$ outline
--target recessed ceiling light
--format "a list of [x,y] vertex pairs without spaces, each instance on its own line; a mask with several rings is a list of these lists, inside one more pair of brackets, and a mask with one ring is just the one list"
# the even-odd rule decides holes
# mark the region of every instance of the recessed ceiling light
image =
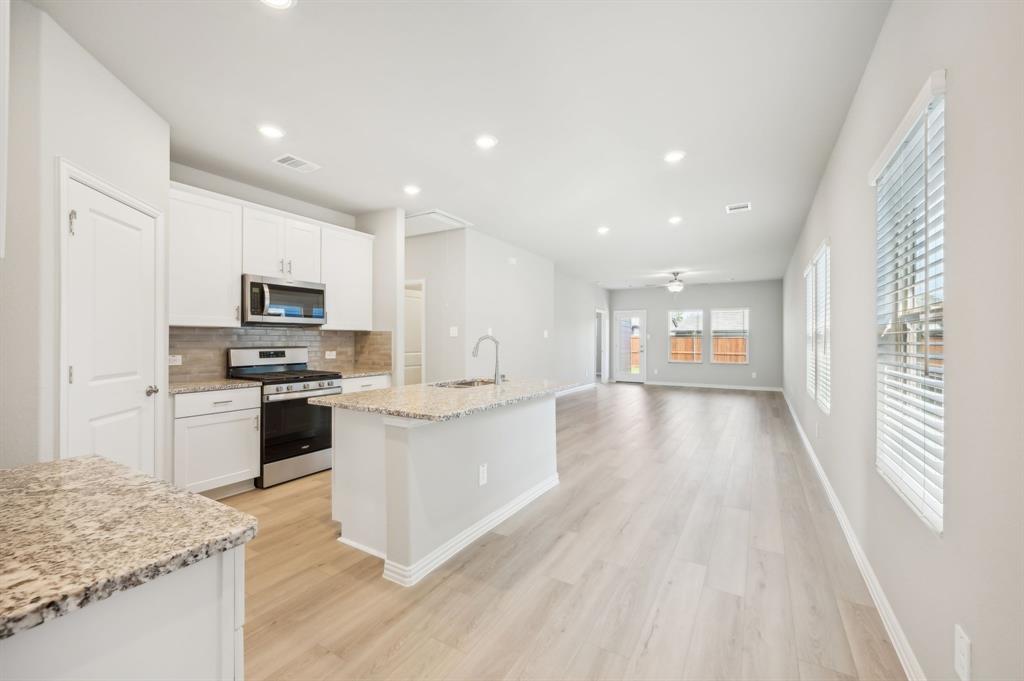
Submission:
[[410,184],[403,187],[403,191],[408,195],[413,196],[417,195],[421,192],[421,188],[419,186]]
[[610,228],[606,226],[602,225],[597,228],[597,233],[601,235],[603,235],[607,234],[610,230]]
[[482,134],[476,138],[475,143],[478,148],[486,150],[490,149],[496,146],[498,142],[498,139],[492,135],[486,134]]
[[268,124],[259,126],[258,130],[263,136],[272,139],[281,139],[285,134],[283,130],[276,126]]
[[295,5],[297,0],[261,0],[262,3],[271,8],[282,10],[291,8]]
[[669,224],[676,225],[681,224],[682,220],[681,216],[673,216],[668,219]]
[[684,159],[686,155],[686,151],[677,150],[673,150],[665,154],[664,158],[665,162],[672,164],[676,164],[680,162]]

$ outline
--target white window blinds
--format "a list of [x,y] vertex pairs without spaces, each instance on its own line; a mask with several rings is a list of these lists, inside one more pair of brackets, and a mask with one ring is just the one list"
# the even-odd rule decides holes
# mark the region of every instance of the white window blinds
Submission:
[[808,393],[825,413],[830,412],[830,348],[831,344],[830,303],[830,246],[826,243],[818,251],[805,272],[806,308],[805,306],[806,359],[807,387]]
[[815,340],[816,362],[816,382],[817,404],[827,414],[830,410],[830,348],[831,344],[830,303],[831,292],[830,271],[830,247],[826,244],[822,249],[815,261]]
[[724,363],[745,364],[749,363],[749,309],[734,309],[732,310],[711,310],[712,358],[712,363]]
[[930,93],[909,119],[909,128],[876,179],[876,196],[877,390],[877,468],[929,524],[941,531],[943,518],[944,396],[943,332],[944,328],[943,258],[944,252],[944,98],[940,92]]
[[702,362],[703,321],[703,310],[683,310],[681,311],[669,311],[669,343],[670,351],[669,362]]

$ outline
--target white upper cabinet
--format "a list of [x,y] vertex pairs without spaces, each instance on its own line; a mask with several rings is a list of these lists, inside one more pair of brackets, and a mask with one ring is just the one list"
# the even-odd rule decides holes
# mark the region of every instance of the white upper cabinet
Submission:
[[172,188],[170,192],[169,225],[169,324],[184,326],[238,327],[240,323],[240,309],[242,262],[242,206],[236,203]]
[[274,212],[261,210],[247,206],[244,210],[243,249],[243,269],[246,274],[251,274],[311,282],[320,282],[320,226]]
[[287,277],[298,281],[321,282],[321,227],[313,224],[290,218],[285,221],[285,249],[287,273]]
[[246,274],[326,284],[326,321],[324,328],[338,330],[372,330],[372,280],[373,236],[180,184],[172,183],[169,214],[170,250],[170,324],[176,326],[238,327],[240,323],[241,277]]
[[351,330],[372,330],[372,261],[373,237],[356,232],[326,228],[321,229],[321,271],[326,290],[326,329]]
[[267,212],[246,206],[244,210],[244,225],[242,265],[244,273],[272,277],[287,277],[285,249],[285,216],[275,213]]

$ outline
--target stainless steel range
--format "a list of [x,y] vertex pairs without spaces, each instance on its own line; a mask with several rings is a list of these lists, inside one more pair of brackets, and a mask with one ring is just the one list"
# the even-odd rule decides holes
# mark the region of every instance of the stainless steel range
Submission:
[[331,468],[332,421],[331,408],[307,404],[308,397],[341,393],[341,373],[308,369],[308,347],[284,348],[249,348],[229,350],[229,377],[254,379],[262,381],[262,419],[261,474],[255,481],[256,487],[263,488]]

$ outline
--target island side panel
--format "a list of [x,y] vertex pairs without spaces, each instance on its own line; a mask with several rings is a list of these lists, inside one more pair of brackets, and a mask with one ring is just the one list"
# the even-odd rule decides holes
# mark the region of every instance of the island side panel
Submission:
[[[557,483],[555,397],[550,396],[485,411],[445,422],[422,424],[409,420],[387,420],[388,564],[406,577],[399,582],[412,583],[533,498]],[[479,485],[479,465],[487,464],[487,484]]]
[[116,679],[241,680],[243,671],[244,582],[244,573],[239,564],[244,562],[244,547],[236,547],[95,603],[0,641],[0,680],[111,680]]
[[341,524],[340,542],[384,559],[387,551],[387,512],[385,494],[385,429],[381,415],[334,408],[332,458],[332,518]]

